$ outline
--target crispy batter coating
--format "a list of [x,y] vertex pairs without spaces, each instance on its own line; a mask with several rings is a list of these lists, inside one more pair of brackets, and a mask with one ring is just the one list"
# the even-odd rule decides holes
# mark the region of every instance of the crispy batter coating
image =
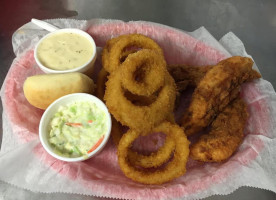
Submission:
[[[161,147],[155,152],[153,152],[149,155],[143,155],[131,150],[130,148],[128,151],[128,157],[129,161],[133,166],[137,166],[145,168],[152,168],[152,167],[156,168],[165,163],[170,159],[171,155],[175,149],[175,143],[173,139],[169,136],[167,136],[165,142],[162,147]],[[123,126],[117,121],[112,117],[112,123],[111,136],[114,143],[118,148],[118,146],[120,141],[123,135],[124,135]],[[174,117],[171,113],[168,117],[168,122],[174,123]]]
[[194,159],[199,161],[208,162],[220,162],[225,160],[229,158],[237,149],[241,143],[244,137],[243,133],[248,116],[246,105],[242,99],[237,98],[222,111],[212,123],[210,133],[202,135],[198,141],[190,147],[190,156]]
[[184,133],[182,128],[175,124],[172,124],[168,122],[163,122],[154,128],[152,132],[163,132],[174,140],[175,144],[175,148],[174,155],[172,159],[164,168],[158,169],[154,171],[147,171],[138,169],[129,162],[128,155],[128,150],[131,145],[135,139],[142,134],[137,130],[131,129],[125,134],[124,134],[119,143],[117,154],[118,154],[118,162],[124,174],[129,178],[137,182],[145,184],[161,184],[172,180],[176,178],[185,174],[186,172],[186,164],[188,159],[189,151],[189,142],[186,137]]
[[[103,49],[102,54],[102,62],[103,68],[106,70],[104,71],[110,72],[110,66],[109,62],[110,54],[110,50],[115,43],[121,38],[118,37],[114,37],[116,38],[113,38],[107,41],[106,44]],[[126,36],[122,36],[120,37],[124,37]]]
[[165,78],[165,74],[168,73],[166,67],[166,62],[163,56],[158,52],[148,49],[144,49],[139,51],[128,56],[124,62],[120,65],[121,83],[122,87],[126,89],[133,94],[140,95],[149,96],[153,94],[161,88],[164,83]]
[[253,62],[250,58],[235,56],[222,61],[217,65],[208,70],[204,77],[200,81],[193,94],[190,106],[189,106],[188,110],[184,115],[182,119],[182,125],[184,128],[186,134],[190,135],[200,131],[205,127],[207,127],[213,121],[217,114],[223,110],[228,104],[230,102],[238,96],[239,92],[240,85],[245,82],[260,77],[259,73],[253,71],[252,66],[253,66]]
[[[166,64],[162,55],[152,50],[144,49],[128,56],[120,68],[110,74],[106,83],[106,89],[104,99],[109,110],[113,117],[123,125],[131,128],[147,130],[157,125],[167,118],[169,114],[173,112],[176,95],[176,87],[173,79],[166,70]],[[127,69],[133,64],[135,66],[137,58],[145,60],[145,64],[153,65],[152,67],[145,67],[147,70],[154,69],[154,65],[157,69],[162,69],[162,65],[164,71],[159,70],[157,75],[160,85],[150,84],[150,81],[144,81],[149,84],[147,88],[142,83],[137,83],[136,79],[130,79],[135,73],[135,71]],[[153,98],[157,91],[157,97],[155,101],[149,105],[138,106],[125,96],[125,92],[130,89],[134,90],[139,88],[139,86],[146,91],[146,93],[150,100],[152,95]],[[127,75],[122,76],[129,71],[129,79],[124,79]],[[158,86],[160,87],[155,87],[156,91],[153,91],[152,85]],[[137,67],[143,68],[144,65],[137,64]],[[148,58],[148,55],[155,55],[154,57]],[[156,66],[163,62],[160,68]],[[142,82],[148,78],[143,77]],[[129,80],[124,84],[123,85],[124,80]],[[149,71],[145,76],[150,75]],[[159,75],[164,77],[159,77]],[[156,77],[155,81],[157,81]]]
[[[188,86],[196,87],[199,83],[200,81],[205,75],[213,66],[212,65],[202,66],[198,66],[180,65],[168,65],[167,68],[169,72],[174,79],[176,83],[177,86],[177,90],[180,92],[184,91]],[[252,70],[249,72],[249,76],[247,81],[250,81],[261,77],[261,76],[256,70]],[[218,64],[227,64],[227,60],[223,60]]]
[[170,158],[175,149],[175,142],[171,136],[167,134],[166,139],[162,147],[161,147],[157,150],[159,151],[153,152],[149,155],[146,155],[140,154],[137,152],[130,150],[128,152],[128,157],[129,161],[133,166],[137,166],[145,168],[153,168],[151,167],[157,168],[161,166],[163,164],[167,162]]
[[118,73],[110,74],[110,77],[106,84],[106,90],[104,98],[108,107],[109,111],[111,112],[115,119],[119,121],[123,125],[127,126],[131,128],[136,128],[146,130],[153,127],[167,118],[168,114],[173,112],[176,93],[175,85],[173,80],[169,74],[166,75],[165,85],[161,89],[156,100],[151,104],[147,106],[138,106],[134,104],[129,100],[125,97],[123,88],[121,86],[120,81],[120,77]]
[[124,56],[123,52],[127,50],[129,48],[134,48],[150,49],[155,51],[163,55],[163,51],[156,42],[152,40],[152,39],[141,34],[129,34],[125,35],[122,35],[112,39],[108,41],[103,50],[102,57],[102,61],[104,69],[110,73],[117,70],[118,69],[122,62],[122,60]]
[[176,82],[178,91],[180,92],[186,89],[187,86],[191,86],[196,87],[200,81],[204,76],[207,72],[208,70],[212,68],[212,66],[198,66],[178,65],[168,65],[167,68],[169,72]]

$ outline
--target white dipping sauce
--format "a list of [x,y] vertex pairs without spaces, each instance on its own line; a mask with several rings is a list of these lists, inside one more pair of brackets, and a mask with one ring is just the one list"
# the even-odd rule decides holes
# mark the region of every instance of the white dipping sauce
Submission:
[[54,34],[46,38],[41,42],[37,48],[37,56],[39,60],[45,67],[56,70],[67,70],[79,67],[87,63],[91,58],[93,54],[93,48],[91,42],[86,38],[80,34],[72,33],[64,32],[66,33],[60,33]]

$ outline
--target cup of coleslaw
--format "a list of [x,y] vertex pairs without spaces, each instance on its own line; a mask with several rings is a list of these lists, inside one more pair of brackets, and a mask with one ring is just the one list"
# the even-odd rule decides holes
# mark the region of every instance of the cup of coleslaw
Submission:
[[39,137],[42,145],[47,152],[52,156],[60,160],[70,162],[84,161],[98,154],[104,147],[109,139],[112,125],[110,114],[105,104],[98,98],[92,95],[84,93],[74,93],[62,97],[53,102],[44,112],[40,121],[39,128]]

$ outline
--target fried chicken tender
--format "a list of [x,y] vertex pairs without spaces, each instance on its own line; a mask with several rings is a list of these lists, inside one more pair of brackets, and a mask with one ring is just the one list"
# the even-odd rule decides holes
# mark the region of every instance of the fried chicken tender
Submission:
[[206,162],[220,162],[225,160],[229,158],[237,149],[243,140],[244,136],[243,133],[248,116],[246,105],[242,99],[237,98],[222,111],[212,123],[210,132],[201,136],[197,142],[190,147],[190,156],[195,160]]
[[[168,65],[167,68],[170,74],[174,79],[176,83],[178,91],[181,92],[185,90],[188,86],[196,87],[199,83],[200,81],[213,66],[212,65],[202,66],[198,66],[180,65]],[[249,73],[249,77],[247,81],[254,80],[252,79],[260,78],[261,76],[257,71],[253,70],[252,69]],[[223,60],[218,64],[227,64],[227,60]]]
[[252,59],[245,57],[235,56],[224,60],[209,69],[203,77],[199,82],[193,94],[190,106],[189,106],[188,110],[184,115],[182,119],[182,125],[187,135],[191,135],[202,130],[203,128],[207,127],[222,110],[234,99],[238,96],[241,84],[248,81],[261,77],[259,73],[252,69],[253,63]]
[[197,66],[179,65],[168,65],[167,68],[169,72],[174,79],[176,83],[178,91],[181,92],[185,90],[188,86],[191,86],[196,87],[200,81],[204,76],[207,72],[208,70],[212,68],[212,66]]

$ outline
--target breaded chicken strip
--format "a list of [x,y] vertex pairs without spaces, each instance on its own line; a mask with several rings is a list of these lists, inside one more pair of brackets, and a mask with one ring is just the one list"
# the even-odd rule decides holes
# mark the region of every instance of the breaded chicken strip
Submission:
[[181,92],[186,89],[187,85],[188,86],[196,87],[199,84],[200,80],[204,77],[208,70],[212,68],[212,66],[198,66],[178,65],[168,65],[167,68],[169,72],[176,82],[178,91]]
[[[196,87],[199,83],[200,81],[213,66],[212,65],[202,66],[198,66],[180,65],[168,65],[167,68],[170,74],[174,79],[176,83],[178,91],[181,92],[185,90],[188,86]],[[249,73],[249,77],[248,81],[261,77],[259,73],[255,70],[251,70]],[[219,63],[220,64],[227,64],[227,61],[226,63],[224,62],[228,60],[224,60]]]
[[241,98],[237,98],[222,111],[212,123],[210,133],[202,135],[198,141],[190,147],[190,156],[195,160],[206,162],[220,162],[225,160],[229,158],[236,150],[239,146],[243,139],[244,135],[243,133],[248,116],[246,105]]
[[207,127],[213,121],[217,114],[221,112],[229,103],[238,96],[240,87],[242,83],[261,77],[259,73],[252,69],[253,62],[250,58],[235,56],[222,61],[208,70],[204,77],[200,80],[193,94],[190,106],[189,106],[188,110],[184,115],[182,119],[182,125],[184,128],[186,134],[190,135],[200,131],[205,127]]

